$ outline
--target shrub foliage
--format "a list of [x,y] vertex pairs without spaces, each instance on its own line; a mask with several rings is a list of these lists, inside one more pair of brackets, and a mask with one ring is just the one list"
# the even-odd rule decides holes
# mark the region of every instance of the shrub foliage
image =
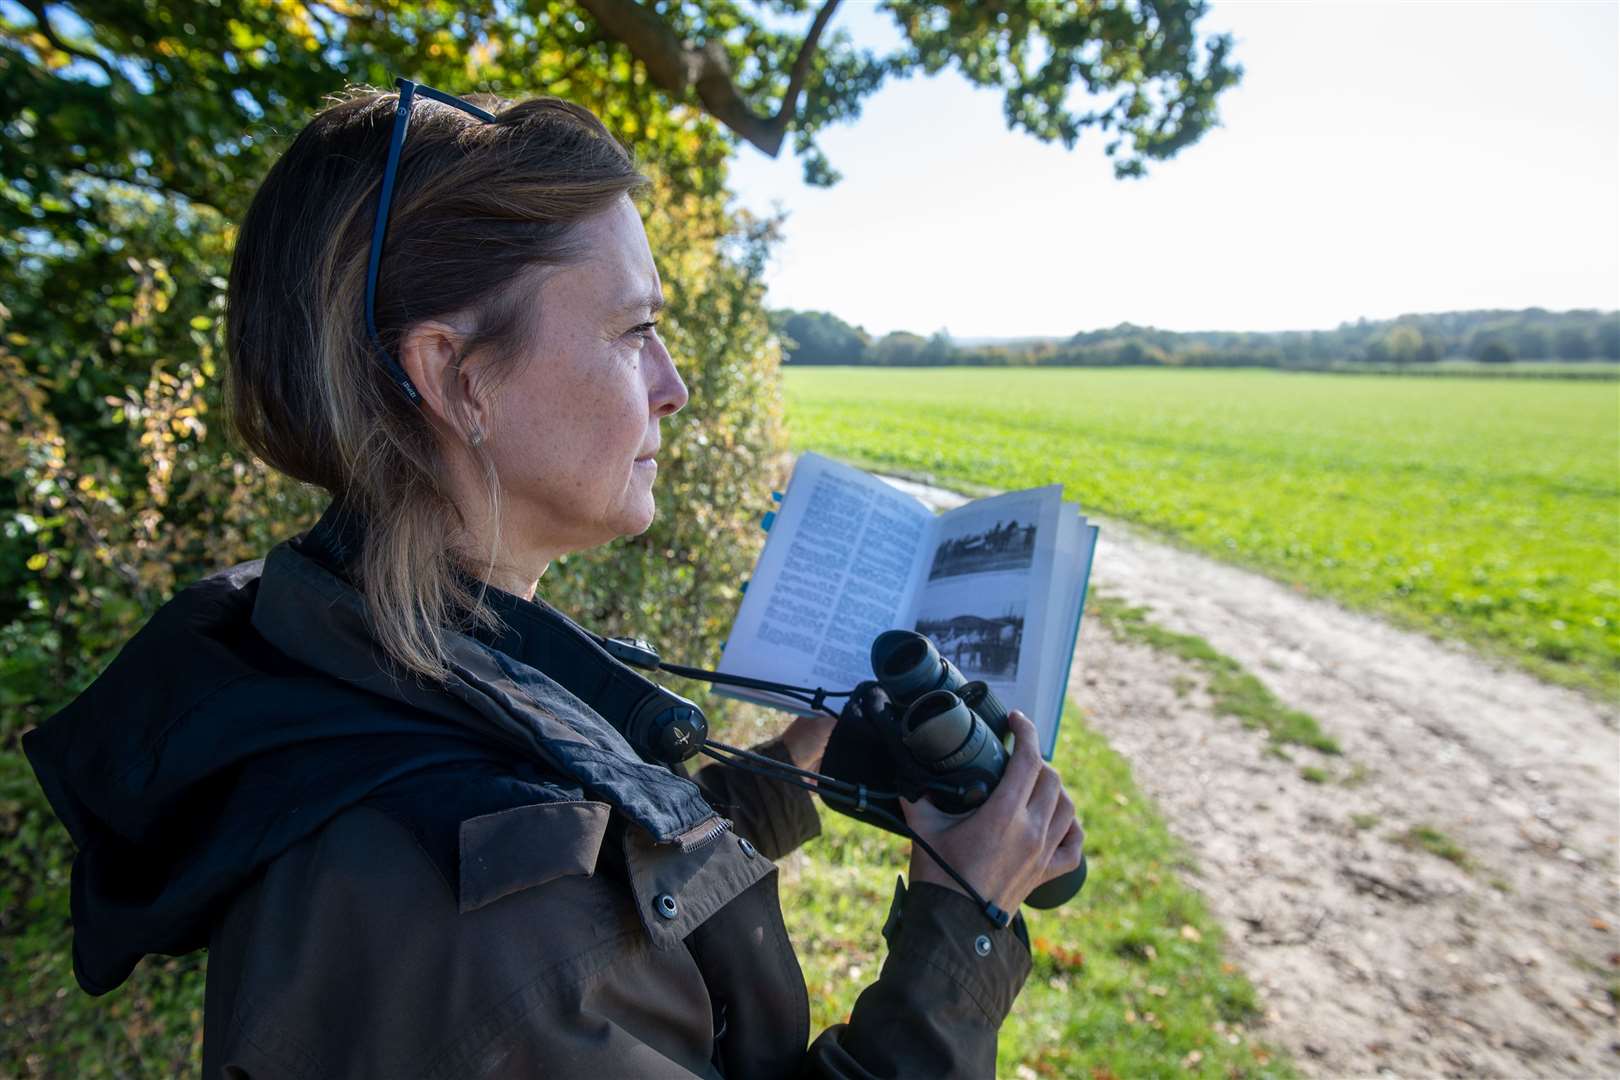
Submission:
[[607,631],[633,629],[692,662],[713,661],[760,539],[756,521],[782,447],[776,344],[763,312],[761,271],[780,222],[726,209],[724,185],[728,145],[705,115],[659,97],[624,55],[557,5],[531,4],[514,23],[467,35],[451,5],[399,5],[328,25],[310,5],[204,5],[158,0],[103,8],[74,29],[0,12],[0,304],[0,830],[11,838],[0,857],[0,1074],[169,1075],[195,1069],[200,1049],[203,957],[147,959],[128,984],[102,999],[85,997],[72,979],[67,888],[73,851],[22,757],[18,739],[85,687],[161,603],[204,573],[252,558],[313,522],[327,497],[274,473],[240,448],[220,422],[221,304],[235,221],[276,154],[329,93],[351,82],[385,86],[400,72],[454,92],[550,93],[588,105],[639,157],[655,188],[642,199],[646,226],[669,300],[663,335],[692,389],[692,405],[668,425],[659,483],[660,519],[647,534],[555,564],[541,583],[547,598]]

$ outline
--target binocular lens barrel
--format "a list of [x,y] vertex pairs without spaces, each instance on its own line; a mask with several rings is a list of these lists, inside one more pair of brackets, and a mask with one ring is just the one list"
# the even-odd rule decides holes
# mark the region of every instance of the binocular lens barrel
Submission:
[[974,717],[955,694],[946,690],[934,690],[920,697],[905,713],[902,740],[921,764],[932,769],[950,758],[962,748],[972,733]]
[[984,720],[999,739],[1004,739],[1009,731],[1008,711],[985,682],[978,680],[964,684],[957,692],[963,702]]

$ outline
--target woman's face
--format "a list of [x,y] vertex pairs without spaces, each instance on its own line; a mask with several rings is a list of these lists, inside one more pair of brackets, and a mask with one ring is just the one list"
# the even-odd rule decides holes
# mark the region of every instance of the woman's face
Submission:
[[624,196],[612,209],[580,225],[589,255],[586,260],[552,273],[539,289],[539,337],[518,375],[502,386],[485,447],[494,459],[503,489],[502,530],[508,557],[533,581],[553,556],[642,532],[652,523],[661,419],[677,412],[688,400],[688,392],[652,323],[663,300],[661,284],[640,218],[631,200]]

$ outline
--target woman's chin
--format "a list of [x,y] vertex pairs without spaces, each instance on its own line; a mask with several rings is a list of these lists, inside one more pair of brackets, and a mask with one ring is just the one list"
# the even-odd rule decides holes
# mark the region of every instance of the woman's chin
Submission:
[[638,500],[638,505],[628,508],[620,523],[620,536],[637,536],[647,531],[656,519],[656,505],[649,492],[643,500]]

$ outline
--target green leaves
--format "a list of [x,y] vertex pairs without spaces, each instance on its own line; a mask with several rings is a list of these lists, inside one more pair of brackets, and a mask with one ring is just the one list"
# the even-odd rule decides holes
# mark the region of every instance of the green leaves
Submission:
[[1197,140],[1218,121],[1216,98],[1241,79],[1242,68],[1231,61],[1232,38],[1224,33],[1201,40],[1194,27],[1208,10],[1203,0],[1162,0],[1150,3],[1119,0],[1079,4],[1036,3],[984,4],[966,0],[892,0],[887,4],[915,47],[895,68],[902,75],[919,65],[931,75],[953,60],[964,76],[980,86],[1005,88],[1005,114],[1010,127],[1021,128],[1043,141],[1060,141],[1071,150],[1088,127],[1113,134],[1104,148],[1119,177],[1142,175],[1149,161],[1166,159]]
[[0,552],[0,822],[16,840],[0,861],[0,925],[6,926],[6,1017],[30,1038],[0,1053],[0,1073],[69,1072],[83,1077],[194,1072],[201,1041],[202,958],[145,961],[130,984],[107,998],[88,999],[72,980],[66,891],[72,849],[22,758],[18,738],[77,694],[162,602],[207,572],[254,558],[312,522],[327,501],[239,451],[225,425],[217,339],[236,222],[277,152],[331,93],[354,81],[384,85],[405,73],[452,91],[496,91],[514,97],[561,92],[596,111],[634,149],[656,182],[644,212],[670,301],[665,337],[693,391],[693,402],[672,427],[657,486],[661,518],[647,535],[555,565],[542,583],[547,596],[602,629],[634,628],[685,658],[713,658],[759,543],[754,507],[766,501],[781,441],[776,349],[763,314],[761,271],[775,224],[726,214],[722,179],[729,148],[709,119],[663,100],[629,58],[567,3],[467,7],[439,2],[369,8],[342,2],[258,6],[148,0],[140,4],[48,5],[52,33],[84,56],[56,47],[20,6],[0,7],[0,261]]
[[1141,175],[1148,161],[1168,158],[1216,124],[1215,99],[1238,80],[1242,70],[1230,61],[1231,38],[1221,34],[1201,40],[1194,27],[1206,12],[1203,0],[1126,0],[1081,4],[1029,1],[989,4],[973,0],[888,0],[879,6],[893,15],[907,45],[884,57],[856,46],[847,33],[822,19],[833,8],[794,0],[777,0],[769,5],[779,14],[814,15],[791,27],[761,20],[728,0],[651,7],[628,0],[579,0],[581,6],[645,68],[651,80],[676,99],[706,108],[736,135],[774,157],[789,134],[809,184],[826,186],[841,176],[816,143],[825,127],[859,117],[862,102],[892,76],[907,77],[919,68],[932,75],[951,62],[976,85],[1005,89],[1007,122],[1045,141],[1060,140],[1071,149],[1087,127],[1114,134],[1104,149],[1110,157],[1125,149],[1114,168],[1119,176]]

